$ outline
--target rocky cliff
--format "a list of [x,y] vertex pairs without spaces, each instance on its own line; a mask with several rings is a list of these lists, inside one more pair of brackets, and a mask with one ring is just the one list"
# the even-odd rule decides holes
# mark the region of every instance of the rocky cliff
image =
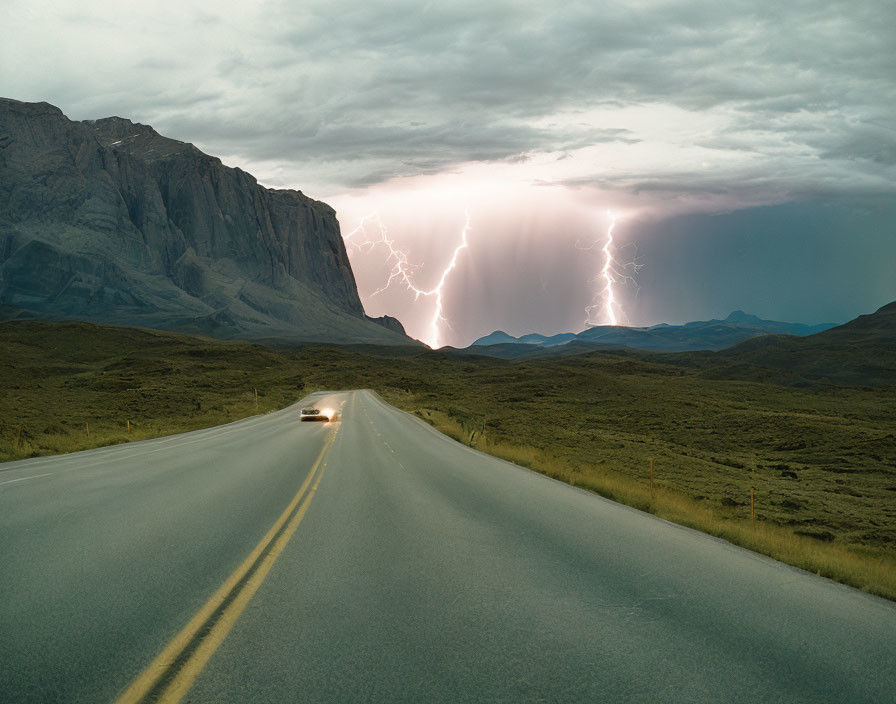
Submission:
[[0,99],[0,317],[78,318],[93,321],[199,332],[214,336],[305,341],[408,343],[399,322],[365,317],[333,209],[296,191],[264,189],[248,172],[228,167],[190,144],[163,137],[150,127],[117,117],[85,122],[70,121],[53,105]]

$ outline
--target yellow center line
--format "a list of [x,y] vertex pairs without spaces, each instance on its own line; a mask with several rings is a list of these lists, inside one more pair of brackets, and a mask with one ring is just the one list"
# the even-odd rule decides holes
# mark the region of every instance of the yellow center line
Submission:
[[172,704],[180,701],[227,634],[263,581],[302,520],[319,485],[326,465],[324,459],[338,432],[338,425],[318,456],[311,470],[294,498],[272,527],[244,561],[228,578],[209,600],[117,700],[115,704],[134,704],[151,701]]

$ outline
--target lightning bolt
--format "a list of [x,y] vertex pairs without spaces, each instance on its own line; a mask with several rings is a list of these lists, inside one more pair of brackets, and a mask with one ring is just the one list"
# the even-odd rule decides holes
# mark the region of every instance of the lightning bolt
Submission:
[[375,211],[366,215],[361,218],[357,227],[347,234],[343,236],[343,239],[346,243],[350,241],[352,237],[359,233],[363,233],[365,230],[366,224],[368,220],[375,219],[382,225],[378,213]]
[[465,210],[465,223],[461,232],[461,241],[455,249],[451,260],[448,265],[444,270],[436,287],[431,291],[423,294],[425,295],[436,295],[436,309],[431,323],[431,327],[434,343],[431,347],[436,348],[439,342],[439,323],[443,322],[450,328],[448,320],[442,316],[443,306],[442,291],[448,276],[452,270],[456,267],[458,256],[461,251],[468,248],[467,236],[470,228],[470,219],[469,212]]
[[[586,314],[585,324],[591,326],[604,324],[619,325],[620,318],[628,320],[617,298],[616,287],[625,284],[636,284],[633,276],[642,266],[635,260],[620,264],[616,259],[617,247],[614,242],[613,233],[618,217],[608,210],[610,222],[601,250],[603,257],[603,263],[599,272],[593,281],[600,283],[600,287],[595,293],[591,304],[585,308]],[[576,247],[584,251],[592,250],[598,246],[599,242],[595,241],[590,246],[584,247],[577,242]]]
[[[450,324],[443,314],[443,291],[449,275],[456,267],[460,253],[469,247],[467,236],[471,226],[469,212],[465,210],[465,222],[460,235],[460,242],[455,249],[450,261],[443,271],[437,285],[429,290],[419,288],[414,281],[414,272],[420,265],[411,264],[407,253],[397,245],[393,239],[389,237],[387,228],[376,212],[363,217],[356,228],[344,236],[344,240],[360,250],[365,248],[369,250],[379,245],[384,246],[387,251],[386,263],[392,263],[389,275],[384,285],[373,292],[370,297],[378,295],[386,290],[396,281],[414,294],[415,301],[422,297],[435,297],[435,309],[430,325],[429,341],[424,342],[433,349],[438,348],[441,340],[441,324],[450,328]],[[372,221],[376,223],[380,236],[373,238],[368,238],[359,243],[352,241],[353,237],[360,233],[367,237],[367,224]]]

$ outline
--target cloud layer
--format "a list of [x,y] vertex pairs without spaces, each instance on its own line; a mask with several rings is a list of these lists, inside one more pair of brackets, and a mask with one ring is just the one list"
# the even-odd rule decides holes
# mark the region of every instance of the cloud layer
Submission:
[[58,3],[15,0],[7,10],[0,53],[2,92],[15,98],[53,101],[74,118],[126,115],[258,171],[265,181],[325,195],[402,176],[436,173],[472,162],[518,163],[520,179],[546,179],[649,195],[653,199],[743,193],[747,203],[832,190],[891,191],[896,167],[896,135],[890,110],[896,102],[896,15],[886,0],[761,2],[570,2],[554,8],[544,2],[432,3],[406,2],[184,2],[174,3],[100,2]]

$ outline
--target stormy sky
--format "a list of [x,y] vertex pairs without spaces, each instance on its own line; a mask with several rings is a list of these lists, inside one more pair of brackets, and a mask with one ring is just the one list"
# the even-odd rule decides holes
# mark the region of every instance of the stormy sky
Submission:
[[[403,251],[420,290],[432,290],[453,255],[469,213],[468,245],[445,280],[440,343],[464,344],[499,327],[513,334],[583,330],[587,307],[600,297],[608,210],[615,215],[618,317],[634,325],[723,317],[736,307],[769,318],[813,323],[843,321],[896,299],[896,13],[888,0],[749,2],[636,1],[623,3],[453,2],[54,2],[7,0],[0,36],[0,95],[55,104],[74,120],[118,115],[152,125],[167,136],[188,141],[256,175],[267,186],[297,188],[336,207],[345,235],[373,211],[379,214],[349,241],[350,254],[368,314],[396,314],[416,337],[428,339],[436,297],[417,297],[399,285],[372,296],[387,280],[395,260],[377,240],[383,233]],[[597,308],[591,322],[606,320],[608,311]]]

